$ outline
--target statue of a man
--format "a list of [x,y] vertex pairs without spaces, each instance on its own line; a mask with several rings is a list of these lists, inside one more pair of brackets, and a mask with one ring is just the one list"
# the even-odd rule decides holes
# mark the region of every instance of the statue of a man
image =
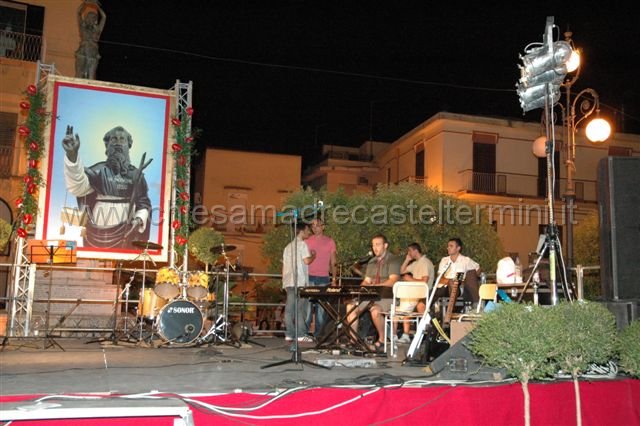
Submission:
[[106,21],[106,15],[100,6],[99,0],[84,0],[78,8],[78,19],[80,35],[80,45],[75,54],[76,58],[76,77],[88,79],[95,79],[98,63],[100,58],[98,46],[98,43]]

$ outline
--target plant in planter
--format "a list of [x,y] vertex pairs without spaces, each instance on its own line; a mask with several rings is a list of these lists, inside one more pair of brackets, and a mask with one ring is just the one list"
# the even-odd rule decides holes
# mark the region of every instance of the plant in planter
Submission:
[[580,375],[588,370],[592,364],[605,363],[611,359],[615,350],[616,330],[615,317],[601,304],[583,301],[571,303],[564,302],[547,310],[548,323],[553,324],[550,328],[550,332],[559,334],[552,340],[558,341],[556,363],[560,369],[571,375],[573,380],[576,403],[577,426],[582,425],[580,391],[578,379]]
[[619,355],[619,363],[622,371],[626,372],[633,377],[640,378],[640,320],[636,320],[620,332],[617,342],[617,351]]
[[470,335],[469,348],[477,355],[483,358],[487,365],[504,368],[521,382],[524,399],[524,405],[525,425],[530,425],[530,397],[528,386],[530,380],[547,378],[557,371],[557,365],[554,361],[558,354],[557,348],[560,343],[560,332],[550,330],[559,324],[549,323],[546,309],[535,305],[511,303],[509,304],[499,304],[500,308],[484,316]]
[[205,227],[200,227],[189,236],[188,245],[190,254],[206,266],[215,263],[219,255],[212,252],[213,248],[221,245],[224,241],[223,235],[219,232],[211,228]]

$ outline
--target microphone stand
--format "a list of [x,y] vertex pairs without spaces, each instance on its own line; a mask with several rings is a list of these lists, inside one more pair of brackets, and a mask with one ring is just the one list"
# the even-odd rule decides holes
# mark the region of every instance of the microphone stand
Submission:
[[302,359],[298,339],[299,318],[298,307],[299,296],[298,289],[298,278],[297,267],[298,249],[297,251],[298,240],[297,223],[298,211],[297,209],[293,211],[293,223],[292,260],[292,268],[294,288],[294,336],[293,343],[291,347],[292,355],[291,359],[272,363],[267,365],[261,366],[261,369],[264,369],[286,364],[293,363],[297,365],[300,364],[329,369],[328,367]]

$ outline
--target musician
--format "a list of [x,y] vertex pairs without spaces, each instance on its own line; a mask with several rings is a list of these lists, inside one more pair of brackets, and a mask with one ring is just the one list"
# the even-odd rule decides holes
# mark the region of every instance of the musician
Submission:
[[[377,338],[374,349],[376,353],[384,353],[384,323],[382,312],[388,312],[391,306],[392,300],[392,286],[400,279],[400,269],[401,259],[388,252],[389,244],[387,239],[383,234],[378,234],[373,237],[371,241],[373,256],[367,264],[363,281],[360,286],[377,287],[380,293],[382,298],[371,306],[368,302],[361,302],[347,318],[352,325],[353,330],[357,333],[357,318],[368,308],[377,332]],[[355,304],[348,304],[346,309],[350,310]]]
[[[429,288],[431,287],[435,278],[434,273],[434,264],[423,253],[419,243],[414,242],[409,244],[404,261],[401,266],[402,281],[425,282]],[[418,312],[423,313],[425,308],[424,299],[400,299],[399,305],[396,309],[400,312],[412,312],[417,308]],[[403,333],[397,341],[400,343],[410,343],[410,323],[406,321],[403,324]],[[402,316],[394,318],[394,322],[392,332],[397,332],[397,319],[402,319]]]
[[305,320],[309,301],[305,298],[298,298],[297,307],[297,312],[295,309],[296,291],[296,283],[298,288],[307,286],[309,281],[308,265],[314,261],[315,257],[315,251],[310,251],[305,241],[311,234],[309,223],[302,223],[298,224],[296,238],[287,245],[283,252],[283,267],[282,272],[283,286],[287,293],[285,312],[285,341],[292,341],[294,338],[294,327],[297,327],[297,342],[310,343],[314,341],[308,334],[308,330]]
[[[462,254],[463,244],[460,238],[452,238],[448,240],[447,247],[448,256],[442,258],[439,264],[438,275],[442,274],[446,270],[440,281],[437,285],[443,288],[449,285],[455,279],[457,274],[463,272],[465,273],[464,290],[464,300],[477,304],[479,300],[478,285],[477,277],[480,271],[480,265],[472,259]],[[443,291],[437,290],[435,297],[440,297],[448,295],[449,289]]]
[[[311,229],[313,234],[305,241],[310,249],[316,252],[316,259],[309,266],[309,286],[321,286],[336,285],[337,274],[336,271],[336,243],[332,238],[324,234],[325,223],[319,218],[316,218],[311,221]],[[322,330],[326,322],[327,315],[323,308],[316,301],[310,302],[306,318],[306,324],[308,329],[311,325],[314,307],[315,307],[315,336],[318,337]]]

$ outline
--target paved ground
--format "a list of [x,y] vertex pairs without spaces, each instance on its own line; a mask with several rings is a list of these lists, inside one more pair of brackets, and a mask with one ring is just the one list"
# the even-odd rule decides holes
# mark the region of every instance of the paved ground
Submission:
[[401,355],[397,358],[352,356],[346,354],[334,355],[327,351],[315,351],[312,346],[301,347],[301,359],[313,363],[335,363],[332,369],[324,369],[301,362],[288,362],[283,365],[262,368],[279,361],[292,361],[296,358],[285,341],[278,337],[253,337],[255,342],[265,345],[245,344],[238,348],[224,344],[206,345],[198,347],[172,346],[150,347],[146,343],[112,342],[87,342],[87,340],[68,338],[56,338],[53,342],[42,339],[13,338],[8,340],[0,355],[0,394],[13,394],[99,392],[139,393],[153,391],[188,393],[204,393],[231,392],[237,390],[260,392],[303,385],[319,386],[340,384],[345,385],[371,384],[378,380],[386,382],[398,380],[429,379],[422,366],[401,365],[406,348],[400,347]]

